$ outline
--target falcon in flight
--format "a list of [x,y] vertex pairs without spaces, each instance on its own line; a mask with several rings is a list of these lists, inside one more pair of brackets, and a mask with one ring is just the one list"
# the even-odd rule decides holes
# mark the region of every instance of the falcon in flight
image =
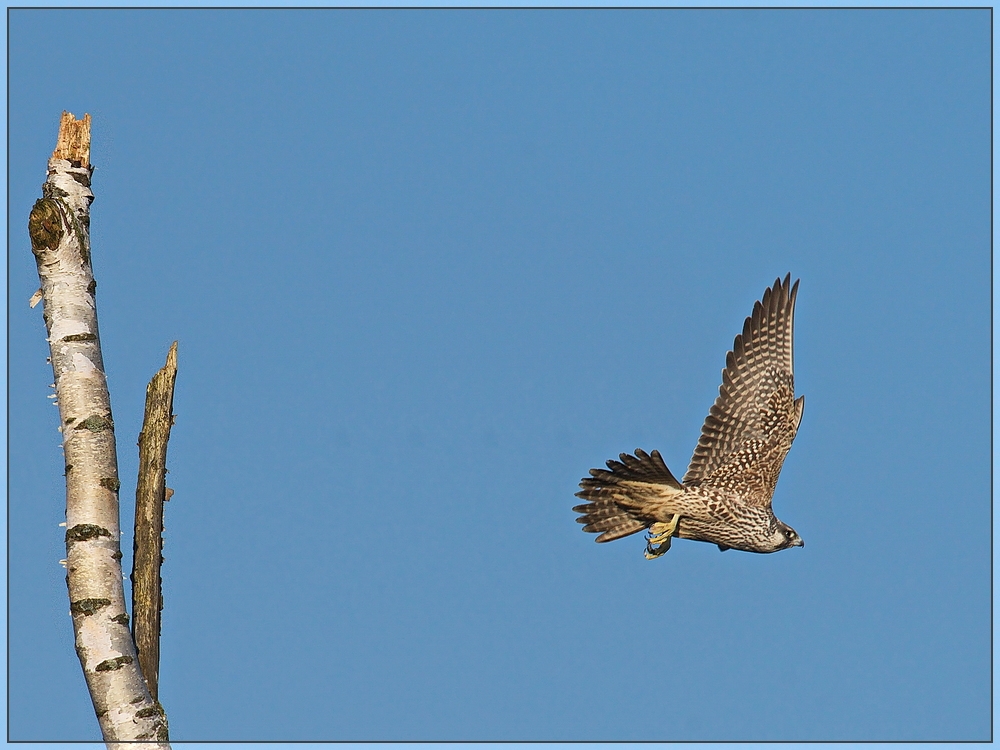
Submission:
[[608,469],[591,469],[576,495],[588,502],[574,507],[585,532],[600,533],[596,542],[608,542],[648,528],[646,558],[651,560],[666,553],[674,536],[717,544],[722,552],[729,548],[765,554],[804,544],[795,530],[776,518],[772,510],[772,498],[782,465],[795,437],[803,414],[804,396],[794,397],[793,370],[793,316],[799,280],[790,286],[790,274],[764,291],[727,356],[720,393],[706,420],[683,482],[677,482],[657,450],[620,454],[620,461],[607,460]]

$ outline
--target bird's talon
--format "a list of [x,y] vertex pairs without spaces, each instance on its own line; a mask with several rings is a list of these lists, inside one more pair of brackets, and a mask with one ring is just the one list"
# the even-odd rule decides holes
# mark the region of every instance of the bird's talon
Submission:
[[647,543],[646,549],[644,553],[645,558],[649,560],[655,559],[663,555],[669,550],[671,544],[669,536],[668,538],[657,546],[651,543]]
[[646,549],[644,553],[646,559],[655,559],[666,553],[670,548],[672,538],[678,529],[680,516],[676,514],[669,523],[658,522],[651,524],[647,531],[646,539],[647,543]]

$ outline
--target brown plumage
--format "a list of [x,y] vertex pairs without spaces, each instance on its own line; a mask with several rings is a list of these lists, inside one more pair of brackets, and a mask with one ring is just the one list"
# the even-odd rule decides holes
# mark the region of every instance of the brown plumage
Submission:
[[669,548],[671,536],[714,543],[724,550],[729,548],[765,553],[803,544],[796,532],[774,516],[770,505],[781,467],[795,437],[803,413],[804,397],[794,398],[793,361],[793,320],[798,281],[790,286],[790,274],[764,291],[727,356],[720,393],[704,423],[700,439],[682,483],[676,480],[657,451],[620,455],[620,461],[607,461],[608,469],[590,469],[590,477],[583,478],[577,496],[588,502],[574,507],[586,532],[600,533],[596,541],[605,543],[649,528],[651,532],[646,557],[658,557]]

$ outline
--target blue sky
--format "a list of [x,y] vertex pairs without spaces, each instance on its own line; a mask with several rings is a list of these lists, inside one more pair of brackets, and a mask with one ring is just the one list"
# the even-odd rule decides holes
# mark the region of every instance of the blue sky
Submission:
[[[161,693],[175,740],[615,740],[970,740],[990,737],[990,15],[988,10],[582,11],[60,11],[12,11],[9,23],[9,557],[10,739],[97,740],[97,727],[73,649],[62,567],[62,467],[40,309],[26,306],[38,282],[25,230],[63,110],[93,115],[93,240],[101,330],[119,442],[123,528],[129,529],[144,386],[176,338],[180,362],[169,460]],[[679,540],[663,559],[645,561],[639,536],[598,547],[570,512],[578,479],[621,451],[656,448],[680,477],[718,387],[726,350],[765,287],[787,272],[801,279],[796,324],[796,389],[807,396],[804,420],[777,487],[774,510],[803,536],[806,547],[761,557]],[[87,43],[53,44],[53,24]]]

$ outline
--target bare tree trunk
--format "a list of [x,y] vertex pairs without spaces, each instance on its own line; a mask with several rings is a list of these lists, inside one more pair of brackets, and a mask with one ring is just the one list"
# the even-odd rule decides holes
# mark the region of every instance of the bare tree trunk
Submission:
[[167,722],[162,707],[151,696],[139,668],[126,614],[121,564],[118,495],[119,483],[111,406],[99,340],[89,234],[91,193],[90,116],[78,120],[64,111],[56,148],[48,164],[48,177],[29,217],[29,234],[38,269],[63,439],[67,493],[66,521],[67,577],[76,648],[105,741],[110,746],[119,741],[146,741],[167,749]]
[[135,531],[132,581],[133,595],[133,631],[142,673],[153,698],[158,699],[159,647],[163,599],[160,572],[162,560],[162,539],[164,504],[169,495],[165,485],[167,448],[173,419],[172,408],[174,387],[177,370],[177,342],[173,342],[164,365],[148,384],[143,425],[139,438],[139,469],[136,496]]

